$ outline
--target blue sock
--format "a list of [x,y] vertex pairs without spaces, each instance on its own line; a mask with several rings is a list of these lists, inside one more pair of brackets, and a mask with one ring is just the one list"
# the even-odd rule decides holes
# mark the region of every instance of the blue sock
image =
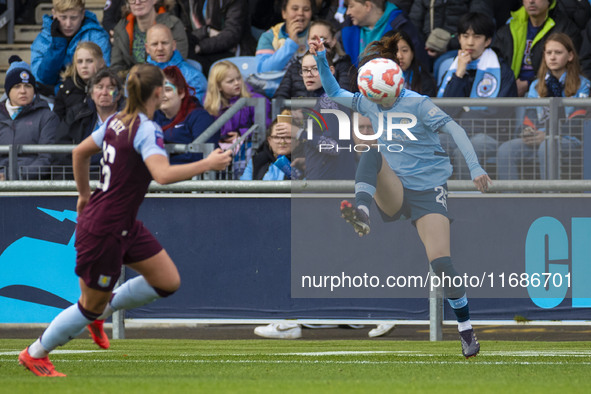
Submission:
[[375,149],[371,149],[368,151],[363,153],[360,159],[355,178],[355,196],[356,206],[358,207],[362,205],[369,208],[370,206],[376,191],[377,177],[382,165],[382,154]]
[[468,302],[466,295],[464,294],[462,297],[454,299],[448,298],[448,302],[452,308],[456,316],[456,318],[459,323],[467,321],[471,318],[470,317]]

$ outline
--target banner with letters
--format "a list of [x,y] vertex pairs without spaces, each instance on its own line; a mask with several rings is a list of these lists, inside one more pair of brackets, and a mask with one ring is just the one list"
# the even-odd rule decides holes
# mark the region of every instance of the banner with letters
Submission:
[[[361,240],[339,216],[340,199],[324,195],[256,198],[234,194],[217,196],[193,194],[184,196],[157,194],[147,197],[138,216],[159,240],[178,266],[182,279],[181,289],[171,297],[128,312],[125,316],[136,318],[198,318],[273,319],[277,318],[386,319],[428,320],[428,295],[434,279],[429,276],[425,253],[414,226],[407,220],[384,224],[372,206],[372,231]],[[588,196],[541,195],[537,196],[507,195],[477,196],[473,194],[452,193],[447,201],[451,218],[451,252],[453,261],[465,284],[470,301],[472,318],[476,320],[512,320],[516,315],[535,320],[591,320],[591,219]],[[78,279],[75,274],[75,197],[59,196],[3,196],[0,201],[0,323],[46,323],[79,297]]]

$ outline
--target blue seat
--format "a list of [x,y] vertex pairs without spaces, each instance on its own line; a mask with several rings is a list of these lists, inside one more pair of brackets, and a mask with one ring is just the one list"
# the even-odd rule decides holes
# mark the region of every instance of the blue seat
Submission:
[[218,62],[224,60],[229,61],[236,65],[240,71],[243,77],[247,78],[246,77],[252,74],[257,72],[257,68],[258,62],[255,56],[239,56],[235,57],[229,57],[218,61],[214,63],[214,65]]

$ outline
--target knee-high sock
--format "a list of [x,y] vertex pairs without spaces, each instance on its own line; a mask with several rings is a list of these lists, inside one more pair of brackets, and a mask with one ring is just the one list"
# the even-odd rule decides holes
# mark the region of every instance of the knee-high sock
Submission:
[[89,324],[96,319],[98,315],[84,309],[81,305],[77,303],[70,306],[57,315],[38,340],[34,344],[30,346],[29,353],[33,357],[40,358],[45,356],[57,347],[65,344],[80,334],[85,328]]
[[356,205],[357,207],[364,206],[369,209],[370,206],[376,191],[377,177],[382,165],[382,154],[375,149],[370,149],[370,150],[362,154],[356,173],[355,182],[355,193]]
[[434,272],[442,281],[444,290],[444,294],[453,310],[459,323],[467,322],[470,318],[468,303],[463,282],[458,286],[454,282],[454,278],[459,275],[453,266],[450,256],[445,256],[433,260],[430,264]]
[[155,288],[148,284],[144,277],[140,275],[125,282],[125,283],[115,290],[114,294],[104,312],[99,317],[99,319],[107,319],[115,310],[124,309],[128,310],[150,303],[165,295],[159,294]]

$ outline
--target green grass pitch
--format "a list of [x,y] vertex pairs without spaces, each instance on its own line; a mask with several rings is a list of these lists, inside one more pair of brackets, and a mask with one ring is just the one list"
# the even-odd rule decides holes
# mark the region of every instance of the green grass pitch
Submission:
[[100,350],[89,340],[77,339],[52,354],[51,358],[57,370],[69,375],[65,378],[38,378],[17,363],[17,353],[32,341],[0,338],[0,393],[61,393],[140,393],[144,394],[193,393],[377,393],[385,392],[416,393],[544,393],[591,393],[591,342],[532,342],[484,341],[480,356],[467,360],[461,356],[459,340],[441,342],[354,340],[327,341],[285,340],[113,340],[110,350]]

